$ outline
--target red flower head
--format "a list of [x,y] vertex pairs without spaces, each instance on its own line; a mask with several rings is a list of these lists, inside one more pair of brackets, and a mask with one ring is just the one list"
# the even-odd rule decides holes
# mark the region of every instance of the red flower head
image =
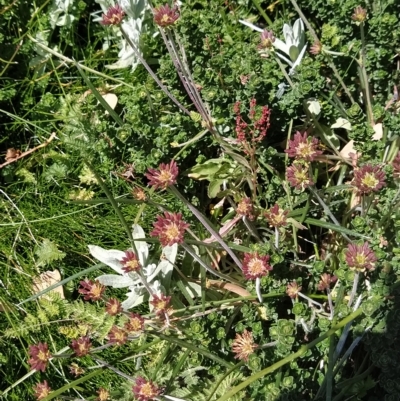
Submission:
[[180,15],[178,11],[178,7],[175,5],[171,8],[167,3],[166,5],[158,7],[154,9],[154,20],[156,24],[160,26],[165,28],[170,26],[174,24],[179,19]]
[[298,297],[298,293],[301,291],[302,287],[298,285],[294,280],[293,282],[288,284],[286,292],[289,297],[293,299],[295,299]]
[[109,391],[104,388],[100,388],[97,392],[98,396],[96,399],[96,401],[105,401],[109,400],[110,396],[110,395]]
[[105,286],[104,286],[97,281],[97,279],[94,283],[92,280],[86,279],[80,282],[81,286],[78,291],[79,293],[84,295],[84,300],[88,300],[97,301],[101,299],[103,294],[105,290]]
[[135,398],[139,401],[149,401],[153,400],[161,394],[161,390],[156,384],[141,377],[137,377],[135,383],[135,384],[132,388],[133,393]]
[[190,226],[182,220],[182,213],[174,213],[164,212],[164,216],[157,216],[157,220],[154,224],[154,230],[149,234],[152,236],[158,237],[163,247],[167,246],[167,245],[171,246],[174,244],[178,244],[183,242],[183,237],[185,230]]
[[42,382],[37,384],[33,387],[34,393],[35,391],[35,396],[37,400],[41,400],[48,396],[50,394],[51,390],[46,380],[45,380]]
[[272,227],[282,227],[287,225],[287,214],[290,212],[282,210],[277,203],[274,206],[267,211],[264,215],[267,220]]
[[357,6],[354,10],[354,11],[351,17],[353,21],[357,22],[355,23],[360,23],[366,20],[367,14],[367,10],[362,8],[361,6]]
[[158,168],[158,170],[156,169],[149,168],[147,173],[145,175],[149,180],[149,185],[153,186],[156,189],[160,188],[165,189],[170,186],[175,184],[179,171],[176,162],[173,160],[168,164],[161,163]]
[[308,138],[306,131],[303,136],[298,130],[294,136],[293,140],[289,140],[288,150],[287,148],[285,151],[291,157],[308,162],[315,160],[316,156],[322,154],[322,151],[318,150],[319,142],[315,137]]
[[136,313],[130,313],[129,320],[129,321],[125,323],[125,329],[129,332],[137,333],[143,331],[144,329],[144,318],[140,315]]
[[269,49],[273,47],[273,43],[275,42],[275,37],[272,31],[264,30],[261,32],[260,39],[260,43],[258,47],[260,49]]
[[123,19],[125,15],[125,13],[121,7],[121,6],[117,4],[117,5],[111,7],[107,10],[106,14],[103,14],[102,19],[102,21],[100,21],[100,24],[105,25],[115,25],[117,26],[121,24]]
[[153,295],[153,300],[149,302],[154,306],[155,312],[158,315],[163,315],[164,313],[168,313],[168,309],[171,298],[171,296],[166,296],[163,294],[159,295],[161,296],[155,295]]
[[258,345],[254,343],[253,337],[251,332],[244,330],[243,334],[241,335],[237,333],[235,339],[232,344],[232,351],[236,354],[235,358],[241,360],[248,361],[249,357],[254,351],[258,346]]
[[252,280],[266,276],[271,269],[273,268],[269,265],[270,255],[261,256],[256,252],[254,253],[245,253],[243,264],[243,272],[246,278],[247,279]]
[[238,204],[236,211],[238,215],[245,216],[249,218],[249,220],[253,220],[254,218],[254,213],[253,215],[254,210],[253,205],[250,198],[243,198]]
[[109,315],[114,316],[120,314],[122,311],[122,307],[121,303],[118,299],[114,298],[111,298],[107,301],[106,306],[106,311]]
[[136,254],[132,251],[127,251],[125,252],[125,256],[126,257],[122,258],[121,262],[123,265],[122,270],[126,273],[139,271],[142,267],[138,258]]
[[48,361],[52,357],[48,349],[48,345],[45,343],[39,343],[36,345],[30,345],[28,352],[31,358],[28,361],[32,369],[36,369],[35,370],[44,372],[47,366]]
[[393,174],[394,178],[400,178],[400,151],[399,151],[396,156],[392,163],[393,169]]
[[108,339],[109,337],[108,343],[112,344],[121,345],[125,344],[127,340],[127,334],[125,330],[114,325],[108,334]]
[[333,275],[332,277],[330,274],[325,273],[321,275],[321,280],[318,285],[318,287],[317,287],[319,291],[323,291],[330,288],[330,285],[336,282],[337,281],[337,277]]
[[286,173],[286,177],[290,184],[292,186],[299,190],[303,190],[308,187],[314,184],[310,176],[308,167],[304,166],[300,164],[295,163],[288,167]]
[[373,250],[369,246],[368,242],[364,242],[364,245],[349,244],[347,249],[345,253],[346,262],[350,269],[360,271],[370,270],[374,270],[377,258]]
[[358,195],[366,195],[378,191],[385,186],[385,173],[380,166],[374,166],[367,164],[359,168],[354,171],[354,178],[352,184],[356,189]]
[[88,336],[84,336],[72,341],[71,347],[77,357],[81,357],[87,355],[90,351],[90,347],[91,349],[92,345]]
[[314,55],[317,55],[321,53],[323,47],[321,42],[317,41],[315,41],[313,45],[310,48],[310,53]]

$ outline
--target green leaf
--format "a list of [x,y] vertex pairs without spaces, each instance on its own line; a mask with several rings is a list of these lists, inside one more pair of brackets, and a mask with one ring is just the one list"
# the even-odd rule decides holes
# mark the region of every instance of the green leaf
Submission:
[[364,235],[351,230],[344,227],[338,226],[332,223],[329,223],[324,221],[311,218],[305,218],[304,222],[312,225],[321,227],[345,234],[357,237],[366,239],[370,239],[370,237]]
[[222,159],[211,159],[206,162],[202,164],[194,166],[189,170],[188,177],[198,180],[202,180],[206,179],[210,180],[213,175],[219,170],[223,161]]
[[210,199],[217,197],[217,195],[220,191],[221,190],[221,186],[225,180],[223,179],[218,179],[210,182],[208,189],[208,195]]
[[37,266],[45,266],[55,261],[61,260],[67,255],[59,250],[58,251],[57,245],[53,242],[48,239],[44,239],[42,243],[39,247],[35,252],[38,257],[37,262]]

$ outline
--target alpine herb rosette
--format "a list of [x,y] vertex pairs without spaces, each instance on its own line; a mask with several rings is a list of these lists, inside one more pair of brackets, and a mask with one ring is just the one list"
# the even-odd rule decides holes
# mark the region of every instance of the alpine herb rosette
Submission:
[[[162,258],[158,265],[148,262],[149,258],[149,245],[144,241],[137,241],[145,239],[145,234],[141,226],[134,224],[132,235],[134,240],[135,250],[131,249],[125,252],[118,250],[107,250],[95,245],[89,245],[89,250],[92,256],[109,267],[114,270],[117,274],[107,274],[99,276],[96,280],[102,285],[117,288],[127,288],[127,299],[121,303],[122,309],[127,310],[142,303],[148,293],[146,286],[151,290],[153,294],[160,295],[162,291],[161,284],[168,288],[173,268],[173,264],[177,255],[178,244],[163,247],[162,254]],[[132,260],[132,255],[135,255],[134,259],[137,260],[140,270],[127,268],[127,259]],[[159,276],[160,281],[154,279]]]

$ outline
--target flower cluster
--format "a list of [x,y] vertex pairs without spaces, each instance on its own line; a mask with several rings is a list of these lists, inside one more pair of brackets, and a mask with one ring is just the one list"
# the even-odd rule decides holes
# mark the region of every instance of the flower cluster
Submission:
[[272,31],[264,30],[263,30],[260,35],[260,43],[258,47],[260,49],[270,49],[272,48],[276,38],[275,37]]
[[149,168],[147,173],[145,175],[149,180],[149,185],[156,189],[160,188],[161,189],[165,189],[170,186],[175,184],[179,171],[177,164],[173,159],[169,164],[160,163],[158,170],[156,169]]
[[125,329],[130,333],[137,333],[143,331],[144,327],[144,318],[140,315],[136,313],[130,313],[128,322],[125,323]]
[[314,55],[317,55],[321,53],[323,48],[323,46],[321,42],[317,41],[316,40],[310,48],[310,53]]
[[246,197],[247,198],[244,198],[238,203],[236,211],[238,215],[242,216],[246,216],[249,220],[253,220],[254,218],[254,208],[251,199]]
[[315,184],[310,176],[309,167],[305,165],[299,163],[295,163],[287,168],[286,173],[286,177],[292,187],[294,187],[299,190],[303,190],[310,186]]
[[111,298],[107,301],[106,306],[106,312],[111,316],[115,316],[121,313],[122,311],[122,305],[120,301],[118,299],[114,298]]
[[154,308],[156,315],[161,316],[168,312],[169,306],[171,299],[171,297],[163,294],[158,295],[154,294],[150,303],[150,304],[154,306]]
[[276,204],[263,214],[267,220],[272,227],[283,227],[287,225],[287,216],[289,212],[290,211],[284,211],[284,210],[280,208],[278,204]]
[[237,333],[235,338],[232,344],[232,351],[236,354],[234,358],[245,361],[249,361],[249,356],[254,353],[254,350],[259,346],[254,343],[253,337],[251,332],[244,330],[243,334],[239,334]]
[[302,288],[302,287],[297,284],[297,282],[293,281],[293,282],[288,284],[287,287],[286,292],[289,297],[293,299],[296,299]]
[[111,7],[107,10],[106,14],[103,14],[102,19],[99,24],[106,25],[113,25],[117,26],[121,24],[125,16],[125,12],[124,11],[119,4],[116,5]]
[[162,246],[171,246],[174,244],[178,244],[183,242],[183,237],[185,230],[190,226],[182,220],[182,213],[174,213],[164,212],[164,216],[157,216],[157,220],[154,224],[154,230],[150,234],[151,236],[158,237]]
[[367,16],[367,10],[362,8],[361,6],[357,6],[354,10],[354,11],[351,17],[353,21],[354,21],[359,24],[365,21]]
[[121,260],[122,266],[123,264],[122,270],[126,273],[139,271],[142,267],[139,260],[138,256],[133,252],[129,250],[125,252],[125,256]]
[[110,396],[110,394],[108,390],[104,388],[100,388],[97,392],[98,395],[97,400],[98,401],[105,401],[109,400]]
[[139,401],[149,401],[153,400],[157,397],[162,393],[161,389],[154,383],[140,376],[135,379],[135,384],[132,388],[133,393],[135,398]]
[[35,396],[37,400],[41,400],[45,398],[50,394],[51,390],[46,380],[42,381],[44,382],[39,383],[33,387],[34,393],[35,391]]
[[87,279],[80,281],[81,286],[78,290],[79,293],[84,295],[84,300],[88,300],[97,301],[101,299],[103,294],[105,290],[105,287],[96,280],[95,282],[91,280]]
[[268,272],[272,270],[272,268],[269,263],[270,257],[269,255],[260,256],[257,252],[252,253],[245,253],[243,264],[243,273],[248,280],[254,280],[266,276]]
[[367,164],[357,169],[354,172],[354,178],[352,184],[355,188],[358,195],[367,195],[373,192],[377,192],[385,186],[385,173],[380,166],[374,166]]
[[36,345],[31,345],[28,352],[31,358],[28,360],[29,366],[30,364],[31,369],[35,369],[35,370],[44,372],[51,357],[50,352],[46,343],[40,343],[40,342]]
[[362,272],[366,270],[374,270],[377,258],[373,250],[369,246],[368,242],[364,242],[362,245],[354,244],[349,244],[347,249],[345,252],[345,256],[346,262],[350,269]]
[[83,336],[75,340],[72,341],[71,348],[73,349],[74,353],[77,357],[82,357],[88,354],[89,354],[90,350],[92,346],[91,342],[88,336]]
[[119,327],[114,325],[108,334],[108,343],[113,344],[120,345],[118,346],[125,344],[128,338],[128,336],[127,332],[123,329]]
[[337,277],[333,275],[332,277],[330,274],[325,273],[321,275],[321,279],[317,287],[319,291],[323,291],[329,289],[331,284],[335,283],[337,281]]
[[293,140],[289,140],[288,147],[285,151],[290,157],[307,162],[310,162],[315,160],[317,156],[321,155],[322,151],[318,149],[319,147],[319,143],[318,139],[313,137],[309,138],[306,132],[302,135],[298,130],[294,135]]
[[171,8],[167,3],[166,5],[155,8],[153,14],[155,23],[159,26],[165,28],[169,27],[175,24],[175,23],[179,18],[180,16],[177,5],[175,5]]

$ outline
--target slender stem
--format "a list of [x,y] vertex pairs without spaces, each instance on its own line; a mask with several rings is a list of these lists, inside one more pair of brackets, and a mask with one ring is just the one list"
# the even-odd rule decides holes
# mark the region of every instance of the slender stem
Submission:
[[170,186],[169,189],[175,196],[183,202],[196,217],[200,221],[210,234],[214,236],[214,237],[222,247],[228,253],[239,268],[242,269],[242,264],[233,251],[229,247],[222,238],[212,227],[207,218],[200,213],[193,205],[182,196],[175,186]]
[[236,281],[232,280],[232,278],[221,273],[216,270],[213,269],[206,264],[201,257],[199,257],[192,247],[185,243],[181,244],[181,245],[185,250],[189,254],[193,257],[193,259],[197,261],[202,267],[210,273],[222,279],[226,280],[230,282],[237,283]]
[[322,309],[322,305],[319,303],[313,300],[307,296],[300,292],[298,292],[298,295],[309,302],[317,306],[321,309]]
[[352,305],[354,298],[357,292],[357,289],[359,280],[360,272],[356,272],[354,276],[354,278],[352,290],[350,296],[350,298],[348,304],[349,308]]
[[166,87],[159,79],[152,70],[140,53],[140,51],[138,50],[125,31],[121,25],[120,29],[122,34],[131,47],[134,52],[136,57],[138,58],[150,75],[158,85],[169,98],[185,113],[189,115],[190,115],[190,113],[170,92]]
[[279,247],[279,237],[280,235],[278,227],[275,227],[275,247],[278,251]]
[[[309,187],[310,190],[316,198],[320,204],[323,208],[326,214],[329,216],[333,223],[339,227],[341,227],[340,223],[338,221],[334,215],[332,213],[328,207],[318,194],[314,187]],[[352,242],[348,236],[344,233],[342,233],[343,237],[349,242]]]
[[328,320],[333,320],[334,314],[334,309],[332,299],[331,292],[329,288],[327,288],[328,304],[329,304],[330,312],[330,319]]
[[282,72],[292,89],[294,89],[294,85],[293,82],[287,73],[284,66],[283,65],[278,56],[274,55],[276,56],[274,57]]
[[364,84],[367,110],[367,114],[369,122],[374,127],[374,121],[373,112],[372,108],[371,95],[368,78],[366,68],[366,44],[364,28],[364,22],[361,22],[360,26],[361,40],[362,45],[361,50],[361,71],[363,76],[363,80],[362,80]]
[[252,0],[252,1],[254,5],[258,10],[262,16],[268,24],[270,26],[274,25],[273,24],[272,20],[271,20],[260,5],[258,1],[259,0]]

